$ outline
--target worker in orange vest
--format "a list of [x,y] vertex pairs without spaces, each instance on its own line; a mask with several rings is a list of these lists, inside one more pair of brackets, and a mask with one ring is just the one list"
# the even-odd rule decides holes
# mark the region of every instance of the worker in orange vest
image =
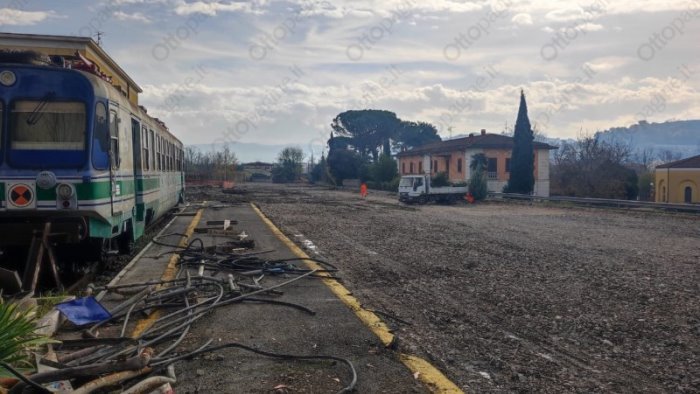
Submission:
[[468,192],[465,197],[466,201],[470,204],[473,204],[475,200],[471,192]]
[[360,193],[362,198],[366,198],[367,194],[368,194],[368,190],[367,186],[365,182],[362,182],[360,188]]

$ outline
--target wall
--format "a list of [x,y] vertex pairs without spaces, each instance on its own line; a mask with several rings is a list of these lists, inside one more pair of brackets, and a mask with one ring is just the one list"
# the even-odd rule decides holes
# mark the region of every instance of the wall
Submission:
[[[415,174],[419,174],[419,163],[423,162],[423,155],[416,155],[414,156],[410,156],[400,157],[398,161],[399,170],[399,174],[402,175]],[[413,172],[410,171],[410,164],[413,163]],[[405,162],[405,167],[403,166]],[[425,171],[425,168],[422,169]]]
[[692,203],[700,203],[700,169],[665,169],[661,168],[656,170],[655,175],[655,202],[684,203],[684,189],[689,186],[692,190]]
[[[467,163],[470,163],[473,156],[478,153],[483,153],[488,158],[497,158],[497,179],[488,179],[488,190],[494,192],[502,192],[510,177],[510,173],[506,171],[506,159],[511,158],[512,154],[512,150],[500,149],[487,149],[483,150],[476,149],[472,150],[467,150],[466,155]],[[535,184],[533,192],[536,196],[548,197],[550,192],[549,167],[549,151],[545,149],[535,150],[534,165],[534,172]],[[468,168],[466,178],[470,176]]]
[[534,191],[535,195],[543,197],[549,197],[550,191],[549,150],[543,149],[535,150],[535,189]]
[[499,150],[491,149],[487,149],[483,152],[487,158],[497,158],[497,176],[496,180],[503,182],[504,181],[508,181],[510,174],[509,172],[506,172],[506,159],[511,158],[512,152],[511,150],[505,150],[501,149]]
[[[452,182],[465,182],[467,178],[466,177],[467,169],[468,165],[465,165],[465,156],[464,152],[458,151],[443,155],[434,155],[430,158],[433,162],[437,161],[438,165],[438,171],[433,170],[431,174],[433,176],[438,172],[447,172],[449,181]],[[458,171],[458,161],[462,160],[462,166],[461,171]]]

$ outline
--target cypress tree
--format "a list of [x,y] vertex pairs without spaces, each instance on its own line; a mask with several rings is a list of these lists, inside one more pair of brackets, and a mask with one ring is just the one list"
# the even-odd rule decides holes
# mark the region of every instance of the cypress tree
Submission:
[[510,193],[531,194],[534,188],[534,151],[533,144],[534,138],[527,112],[527,106],[524,93],[521,89],[520,105],[514,131],[514,144],[512,152],[510,170],[510,177],[504,192]]

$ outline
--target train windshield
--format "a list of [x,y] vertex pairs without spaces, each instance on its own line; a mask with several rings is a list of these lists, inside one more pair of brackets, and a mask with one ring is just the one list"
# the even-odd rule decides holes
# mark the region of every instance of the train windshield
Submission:
[[81,151],[85,149],[86,133],[86,111],[85,104],[80,102],[52,102],[45,99],[36,101],[30,100],[15,101],[11,108],[10,119],[10,148],[14,150],[44,150]]

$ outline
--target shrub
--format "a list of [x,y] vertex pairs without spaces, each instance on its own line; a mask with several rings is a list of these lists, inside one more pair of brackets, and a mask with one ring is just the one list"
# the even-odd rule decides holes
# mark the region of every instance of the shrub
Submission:
[[[14,367],[24,368],[31,367],[29,349],[45,344],[55,342],[48,338],[35,334],[36,327],[35,323],[36,319],[33,315],[33,310],[25,311],[18,311],[16,305],[6,304],[0,305],[0,361],[6,362]],[[9,372],[0,366],[0,376],[6,376]]]
[[488,186],[486,176],[486,163],[487,163],[485,155],[480,153],[473,156],[470,167],[472,174],[469,180],[469,191],[474,199],[478,201],[486,198],[488,194]]
[[369,188],[375,190],[380,190],[392,192],[397,192],[398,190],[400,179],[400,175],[388,182],[384,182],[368,181],[366,183]]
[[431,184],[429,184],[433,187],[442,187],[449,186],[450,184],[447,174],[448,173],[442,172],[440,172],[434,176],[431,180]]
[[379,182],[390,182],[398,175],[397,162],[389,155],[382,154],[377,161],[370,166],[369,170],[369,174],[372,180]]

